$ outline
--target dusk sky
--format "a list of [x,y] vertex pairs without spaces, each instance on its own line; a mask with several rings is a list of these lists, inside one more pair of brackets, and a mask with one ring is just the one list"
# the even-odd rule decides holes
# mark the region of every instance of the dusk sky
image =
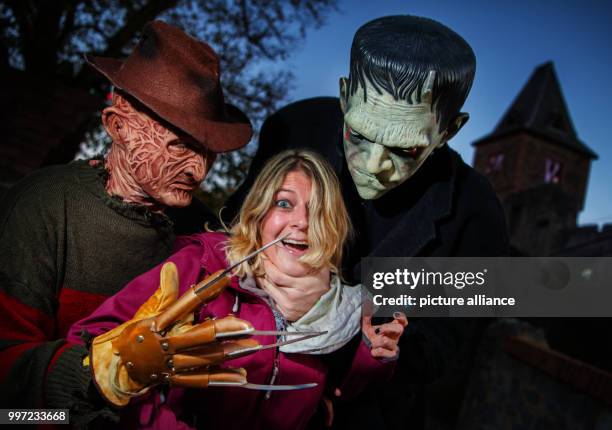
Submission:
[[460,133],[451,142],[451,146],[459,151],[468,164],[472,164],[473,154],[471,142],[491,132],[531,74],[535,67],[549,60],[553,61],[574,125],[580,139],[599,155],[599,159],[592,163],[585,208],[579,219],[581,224],[612,222],[612,148],[608,128],[612,123],[612,1],[530,1],[520,0],[511,2],[493,1],[435,1],[421,2],[399,1],[381,1],[363,2],[340,0],[340,10],[329,15],[325,25],[319,30],[309,32],[305,41],[290,61],[296,80],[288,101],[323,95],[337,96],[339,76],[348,76],[350,44],[355,31],[367,21],[384,15],[407,14],[423,16],[437,20],[453,29],[465,38],[475,51],[477,60],[476,79],[463,110],[471,114],[470,120]]

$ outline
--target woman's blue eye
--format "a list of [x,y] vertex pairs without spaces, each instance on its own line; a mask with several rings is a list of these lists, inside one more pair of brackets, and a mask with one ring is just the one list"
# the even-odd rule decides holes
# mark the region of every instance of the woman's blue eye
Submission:
[[291,204],[288,200],[282,199],[276,201],[275,204],[277,207],[285,209],[291,208]]

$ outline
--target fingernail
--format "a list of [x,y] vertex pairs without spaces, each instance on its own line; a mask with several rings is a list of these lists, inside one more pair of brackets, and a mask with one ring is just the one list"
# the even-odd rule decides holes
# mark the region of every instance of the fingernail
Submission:
[[394,312],[393,315],[393,317],[397,319],[401,317],[401,313],[399,312]]
[[375,334],[379,334],[380,332],[380,328],[376,328],[375,330]]

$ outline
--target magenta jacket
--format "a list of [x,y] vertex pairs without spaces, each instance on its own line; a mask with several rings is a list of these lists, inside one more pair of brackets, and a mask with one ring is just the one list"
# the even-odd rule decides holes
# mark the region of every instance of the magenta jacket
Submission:
[[[297,384],[315,382],[319,385],[311,389],[269,393],[245,389],[219,387],[197,390],[171,389],[162,403],[158,390],[140,399],[133,400],[121,418],[126,427],[183,429],[191,428],[179,419],[187,407],[202,409],[198,425],[212,429],[304,429],[321,402],[326,385],[328,369],[319,355],[278,353],[273,348],[227,362],[228,367],[245,367],[249,382],[261,384]],[[161,264],[133,280],[116,295],[108,299],[91,315],[72,326],[68,334],[68,342],[81,343],[80,336],[82,330],[87,330],[92,336],[97,336],[130,319],[136,311],[158,288]],[[181,294],[204,277],[228,266],[223,248],[227,237],[219,233],[204,233],[178,239],[180,250],[166,260],[175,263],[178,269]],[[224,317],[231,313],[238,294],[240,305],[235,316],[250,321],[257,330],[276,330],[275,319],[269,306],[258,297],[239,288],[238,281],[235,277],[229,288],[200,310],[200,319],[207,317]],[[353,359],[352,366],[340,387],[344,400],[357,395],[370,381],[384,382],[392,375],[394,362],[383,362],[372,357],[366,344],[362,341]],[[274,336],[256,337],[263,344],[276,342]]]

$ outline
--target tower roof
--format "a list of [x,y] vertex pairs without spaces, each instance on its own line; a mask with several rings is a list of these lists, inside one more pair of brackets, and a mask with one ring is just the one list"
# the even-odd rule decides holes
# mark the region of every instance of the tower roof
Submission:
[[493,132],[474,142],[475,146],[517,131],[527,131],[548,139],[568,149],[582,153],[593,159],[597,159],[597,154],[585,145],[578,137],[575,130],[552,62],[546,62],[535,69],[528,81],[496,126]]

